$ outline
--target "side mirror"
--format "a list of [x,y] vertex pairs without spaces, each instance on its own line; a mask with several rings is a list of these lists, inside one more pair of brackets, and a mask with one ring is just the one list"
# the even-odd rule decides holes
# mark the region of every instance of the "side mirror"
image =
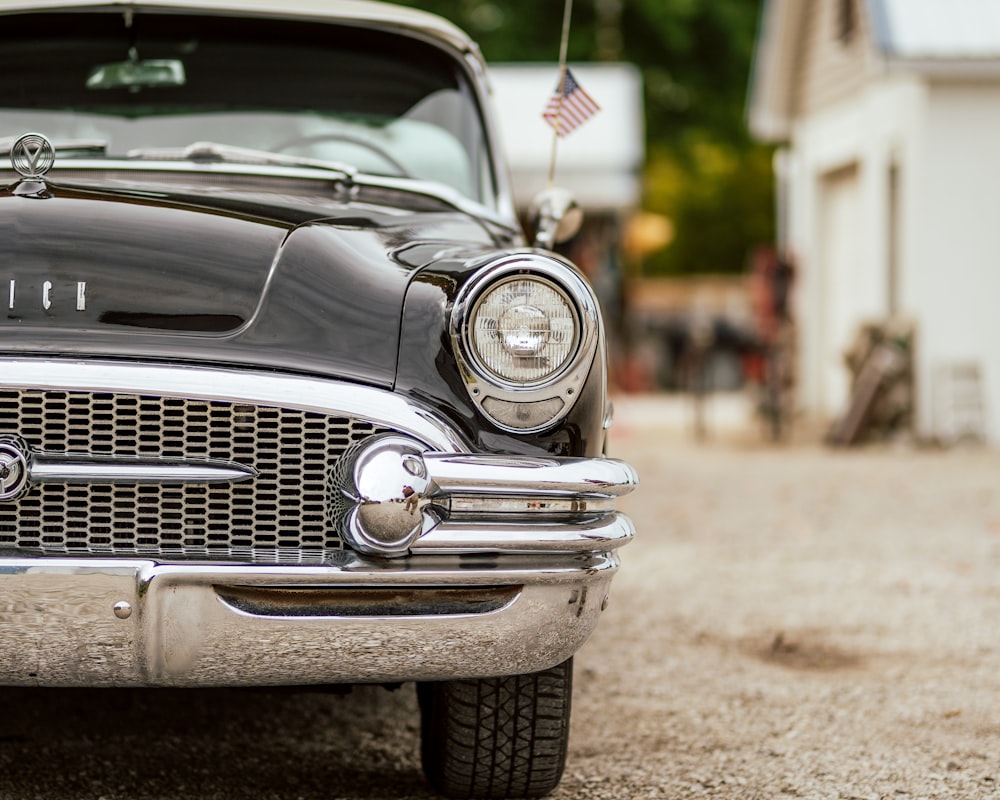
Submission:
[[572,238],[580,229],[583,219],[583,212],[569,191],[561,188],[550,188],[540,193],[534,198],[529,213],[535,232],[534,246],[549,249]]

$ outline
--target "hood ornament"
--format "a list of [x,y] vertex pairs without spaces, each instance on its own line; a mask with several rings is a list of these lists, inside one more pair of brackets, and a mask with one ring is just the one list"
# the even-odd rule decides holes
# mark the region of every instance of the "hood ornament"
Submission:
[[49,140],[43,135],[36,133],[27,133],[18,138],[10,148],[10,161],[15,171],[27,180],[39,181],[53,167],[55,159],[55,149]]

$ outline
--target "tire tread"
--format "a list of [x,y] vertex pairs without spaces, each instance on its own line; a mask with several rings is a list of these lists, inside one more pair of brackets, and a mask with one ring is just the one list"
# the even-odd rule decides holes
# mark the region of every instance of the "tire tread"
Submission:
[[491,798],[542,797],[556,787],[561,778],[566,759],[572,687],[572,658],[542,672],[493,678],[425,683],[418,686],[422,718],[422,760],[428,780],[437,791],[452,798]]

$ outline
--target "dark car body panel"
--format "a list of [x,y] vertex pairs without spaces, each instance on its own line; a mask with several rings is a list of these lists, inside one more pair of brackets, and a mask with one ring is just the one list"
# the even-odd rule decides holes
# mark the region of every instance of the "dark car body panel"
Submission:
[[[344,199],[331,189],[329,200],[316,193],[279,195],[228,190],[210,185],[179,187],[94,181],[92,186],[50,184],[46,200],[15,195],[10,187],[0,192],[0,280],[6,313],[0,316],[0,350],[10,353],[152,357],[278,368],[392,387],[395,378],[399,324],[404,295],[414,272],[431,254],[459,246],[490,248],[498,241],[482,224],[441,202],[422,201],[430,210],[405,209],[410,193],[379,190],[377,203],[365,202],[364,192]],[[85,308],[78,308],[77,285],[85,283]],[[392,257],[401,248],[409,257]]]

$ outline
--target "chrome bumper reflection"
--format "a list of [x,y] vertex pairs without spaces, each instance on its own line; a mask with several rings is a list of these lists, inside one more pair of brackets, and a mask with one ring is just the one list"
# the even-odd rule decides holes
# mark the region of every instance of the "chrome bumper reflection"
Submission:
[[639,481],[633,469],[623,462],[607,459],[507,456],[492,454],[454,454],[425,451],[417,441],[395,434],[382,434],[350,447],[339,460],[332,474],[332,518],[354,550],[391,558],[438,549],[450,552],[589,552],[612,549],[626,543],[633,534],[630,522],[614,510],[615,499],[632,491]]
[[627,463],[609,459],[535,458],[483,455],[424,454],[424,460],[431,482],[427,496],[432,506],[446,510],[446,518],[419,537],[411,548],[414,553],[431,551],[458,552],[482,551],[511,552],[589,552],[613,550],[629,542],[635,531],[629,518],[614,510],[614,500],[632,491],[638,483],[637,475]]
[[413,554],[442,553],[571,553],[612,551],[630,541],[635,531],[630,519],[623,514],[615,512],[607,515],[563,521],[508,521],[498,520],[476,521],[451,520],[443,522],[416,540],[411,549]]
[[467,454],[425,454],[424,461],[437,492],[448,495],[518,497],[534,498],[545,497],[559,498],[572,497],[596,500],[622,496],[632,491],[638,483],[637,475],[630,466],[620,461],[604,459],[533,457]]
[[147,560],[0,558],[0,684],[66,686],[163,686],[262,685],[425,680],[521,673],[542,669],[564,660],[579,648],[596,625],[618,563],[613,554],[582,557],[424,558],[374,564],[346,553],[339,565],[318,567],[258,567],[242,565],[162,564]]

